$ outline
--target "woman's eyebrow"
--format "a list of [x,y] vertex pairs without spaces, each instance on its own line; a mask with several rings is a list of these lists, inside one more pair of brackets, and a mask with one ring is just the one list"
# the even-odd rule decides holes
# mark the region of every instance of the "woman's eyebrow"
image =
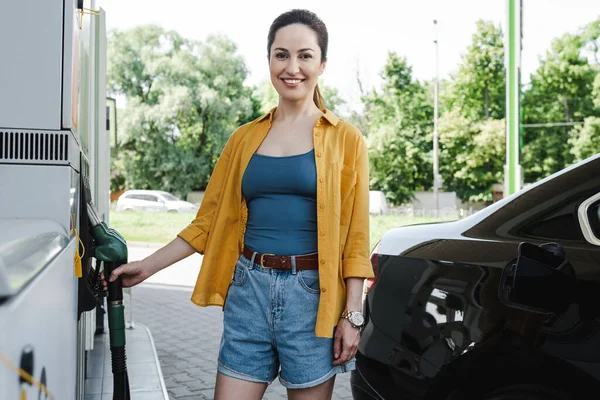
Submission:
[[[303,48],[298,50],[298,53],[309,51],[313,51],[314,53],[314,50],[310,48]],[[281,47],[279,47],[274,49],[275,51],[277,50],[287,52],[289,53],[289,50]]]

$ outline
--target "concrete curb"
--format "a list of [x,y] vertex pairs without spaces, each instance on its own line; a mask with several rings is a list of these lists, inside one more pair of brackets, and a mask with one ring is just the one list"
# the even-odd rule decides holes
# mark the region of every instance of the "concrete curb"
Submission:
[[154,248],[159,248],[163,247],[168,243],[162,243],[146,242],[142,242],[128,241],[127,244],[128,246],[135,247]]
[[140,287],[152,289],[173,290],[178,291],[182,291],[193,292],[194,288],[194,286],[187,286],[171,284],[159,283],[153,283],[143,282],[138,285],[138,287]]
[[143,324],[137,324],[142,327],[146,330],[148,335],[151,345],[155,359],[157,369],[159,377],[161,387],[163,395],[165,400],[169,400],[169,396],[167,390],[158,355],[156,349],[155,343],[151,332],[149,328]]

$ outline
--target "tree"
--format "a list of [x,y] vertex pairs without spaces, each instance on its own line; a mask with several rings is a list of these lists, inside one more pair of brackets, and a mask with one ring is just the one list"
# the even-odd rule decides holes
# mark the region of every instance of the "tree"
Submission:
[[347,103],[342,97],[341,98],[337,88],[330,86],[326,85],[323,81],[319,81],[319,88],[322,96],[325,102],[327,108],[331,110],[335,113],[340,113],[340,107]]
[[122,146],[119,151],[120,162],[123,166],[126,186],[138,188],[158,188],[175,192],[184,196],[191,190],[205,187],[215,164],[229,136],[236,127],[258,116],[260,104],[253,94],[252,89],[244,86],[247,70],[233,43],[223,36],[210,36],[204,43],[185,39],[175,32],[153,25],[145,25],[126,31],[113,31],[109,34],[107,79],[109,94],[124,95],[127,99],[126,108],[120,112],[120,131]]
[[456,191],[458,197],[463,201],[492,201],[492,185],[502,181],[505,155],[505,125],[504,120],[489,119],[484,121],[474,122],[463,116],[461,112],[456,109],[443,115],[440,119],[440,172],[443,178],[445,191]]
[[362,97],[365,108],[370,151],[371,171],[371,186],[375,189],[382,190],[393,204],[401,204],[410,200],[414,191],[430,188],[432,181],[432,162],[431,158],[433,109],[432,102],[424,85],[413,78],[412,69],[405,58],[400,57],[391,51],[381,74],[383,86],[380,92],[376,90]]
[[585,119],[585,124],[577,126],[570,132],[569,145],[571,146],[570,151],[574,158],[574,162],[579,162],[593,155],[600,153],[600,118],[596,117],[589,117]]
[[504,119],[505,107],[505,78],[504,59],[503,36],[501,28],[488,21],[478,20],[476,24],[476,31],[472,37],[472,42],[463,56],[458,71],[453,77],[447,92],[443,97],[448,108],[457,108],[465,116],[474,121],[478,121],[486,119]]
[[590,54],[590,58],[592,59],[596,66],[600,67],[600,17],[583,27],[581,35],[582,37],[584,51]]
[[[588,61],[581,53],[584,42],[580,35],[566,34],[552,42],[551,48],[540,62],[540,66],[531,77],[531,88],[523,94],[523,123],[528,124],[583,122],[586,117],[598,115],[592,94],[594,80],[597,73],[597,67],[590,65]],[[524,129],[523,163],[526,182],[533,182],[562,169],[574,162],[574,156],[568,145],[571,126],[561,126],[533,127]]]
[[598,73],[594,81],[592,92],[592,96],[594,104],[596,108],[600,109],[600,73]]

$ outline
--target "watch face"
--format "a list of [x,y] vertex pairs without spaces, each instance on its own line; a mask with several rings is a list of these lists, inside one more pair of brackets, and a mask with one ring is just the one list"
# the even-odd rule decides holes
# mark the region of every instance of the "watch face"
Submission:
[[353,313],[350,318],[351,322],[355,325],[358,326],[362,326],[364,323],[364,316],[360,313]]

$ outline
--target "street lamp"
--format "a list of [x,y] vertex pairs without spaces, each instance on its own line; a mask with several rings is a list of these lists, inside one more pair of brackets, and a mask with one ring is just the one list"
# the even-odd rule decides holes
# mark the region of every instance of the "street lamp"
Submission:
[[438,45],[437,24],[437,20],[433,20],[435,33],[435,38],[434,42],[435,46],[435,52],[436,74],[434,86],[434,120],[433,143],[433,186],[435,206],[435,217],[439,218],[439,189],[441,186],[441,177],[439,174],[439,157],[438,132],[439,94],[439,58]]

